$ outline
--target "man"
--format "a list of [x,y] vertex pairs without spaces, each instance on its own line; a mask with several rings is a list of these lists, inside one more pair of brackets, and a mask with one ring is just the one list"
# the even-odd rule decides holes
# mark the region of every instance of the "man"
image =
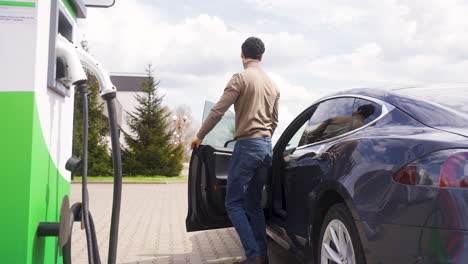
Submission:
[[220,99],[210,112],[192,143],[192,149],[199,146],[206,135],[219,121],[232,104],[234,103],[236,124],[234,138],[237,142],[233,151],[229,171],[225,206],[229,216],[240,238],[247,258],[241,264],[257,263],[268,264],[265,220],[261,203],[261,196],[268,168],[271,166],[272,156],[271,138],[277,125],[278,117],[279,90],[273,81],[265,74],[260,65],[265,48],[263,43],[259,38],[250,37],[243,43],[241,56],[244,66],[244,71],[233,76],[227,85]]

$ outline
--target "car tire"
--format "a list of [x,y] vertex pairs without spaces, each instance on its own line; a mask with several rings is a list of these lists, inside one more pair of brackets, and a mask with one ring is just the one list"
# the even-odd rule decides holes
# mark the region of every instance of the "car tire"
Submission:
[[[317,245],[317,264],[330,263],[357,264],[365,264],[366,262],[359,236],[350,212],[344,203],[340,203],[332,206],[326,214],[321,229],[319,242]],[[338,248],[335,242],[339,244]]]

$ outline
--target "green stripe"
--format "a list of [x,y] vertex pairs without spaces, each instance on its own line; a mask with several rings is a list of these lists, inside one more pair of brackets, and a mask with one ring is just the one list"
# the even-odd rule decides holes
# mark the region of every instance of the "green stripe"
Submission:
[[77,16],[77,14],[76,10],[75,10],[70,2],[70,0],[62,0],[63,4],[65,5],[67,9],[75,20],[76,20]]
[[33,7],[33,9],[36,5],[36,3],[32,2],[25,2],[7,1],[0,1],[0,6],[8,6],[25,7]]
[[39,222],[57,222],[59,218],[59,212],[63,196],[70,194],[70,184],[60,173],[50,155],[42,130],[36,103],[37,99],[34,92],[0,92],[0,123],[2,127],[0,131],[0,202],[0,211],[2,215],[0,219],[0,263],[43,264],[62,264],[62,252],[58,246],[58,242],[56,237],[43,238],[36,235],[37,227]]

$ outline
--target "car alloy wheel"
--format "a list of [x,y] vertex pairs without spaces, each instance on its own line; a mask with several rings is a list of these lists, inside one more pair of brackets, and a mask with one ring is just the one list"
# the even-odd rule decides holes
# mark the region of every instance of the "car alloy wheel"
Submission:
[[361,243],[360,238],[351,213],[344,203],[338,203],[331,206],[326,212],[321,225],[319,240],[316,243],[316,263],[325,264],[366,264],[367,262]]
[[349,233],[346,227],[343,222],[338,219],[333,219],[327,226],[323,236],[321,248],[321,264],[335,263],[340,264],[356,264],[353,244]]

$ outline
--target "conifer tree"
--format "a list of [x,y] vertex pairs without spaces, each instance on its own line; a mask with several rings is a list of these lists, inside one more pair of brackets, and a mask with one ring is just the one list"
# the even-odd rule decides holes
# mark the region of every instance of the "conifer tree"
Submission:
[[[99,101],[99,85],[95,77],[87,72],[89,95],[88,93],[89,108],[88,112],[89,116],[88,122],[89,126],[88,135],[88,176],[107,176],[112,174],[112,163],[106,139],[105,137],[109,130],[107,121],[103,115],[104,103]],[[82,94],[76,88],[75,92],[74,115],[74,126],[73,155],[80,157],[82,154],[82,131],[83,127]],[[81,170],[77,170],[77,175],[81,174]]]
[[152,66],[151,64],[146,68],[147,77],[145,81],[140,84],[142,88],[143,94],[134,96],[138,104],[133,112],[127,113],[127,122],[131,131],[128,133],[124,131],[125,141],[127,145],[123,150],[123,169],[125,175],[147,175],[152,176],[156,175],[173,176],[179,175],[182,169],[183,147],[180,145],[174,145],[171,141],[172,132],[169,128],[169,125],[167,120],[170,113],[167,108],[162,105],[163,97],[158,94],[158,82],[154,80]]

